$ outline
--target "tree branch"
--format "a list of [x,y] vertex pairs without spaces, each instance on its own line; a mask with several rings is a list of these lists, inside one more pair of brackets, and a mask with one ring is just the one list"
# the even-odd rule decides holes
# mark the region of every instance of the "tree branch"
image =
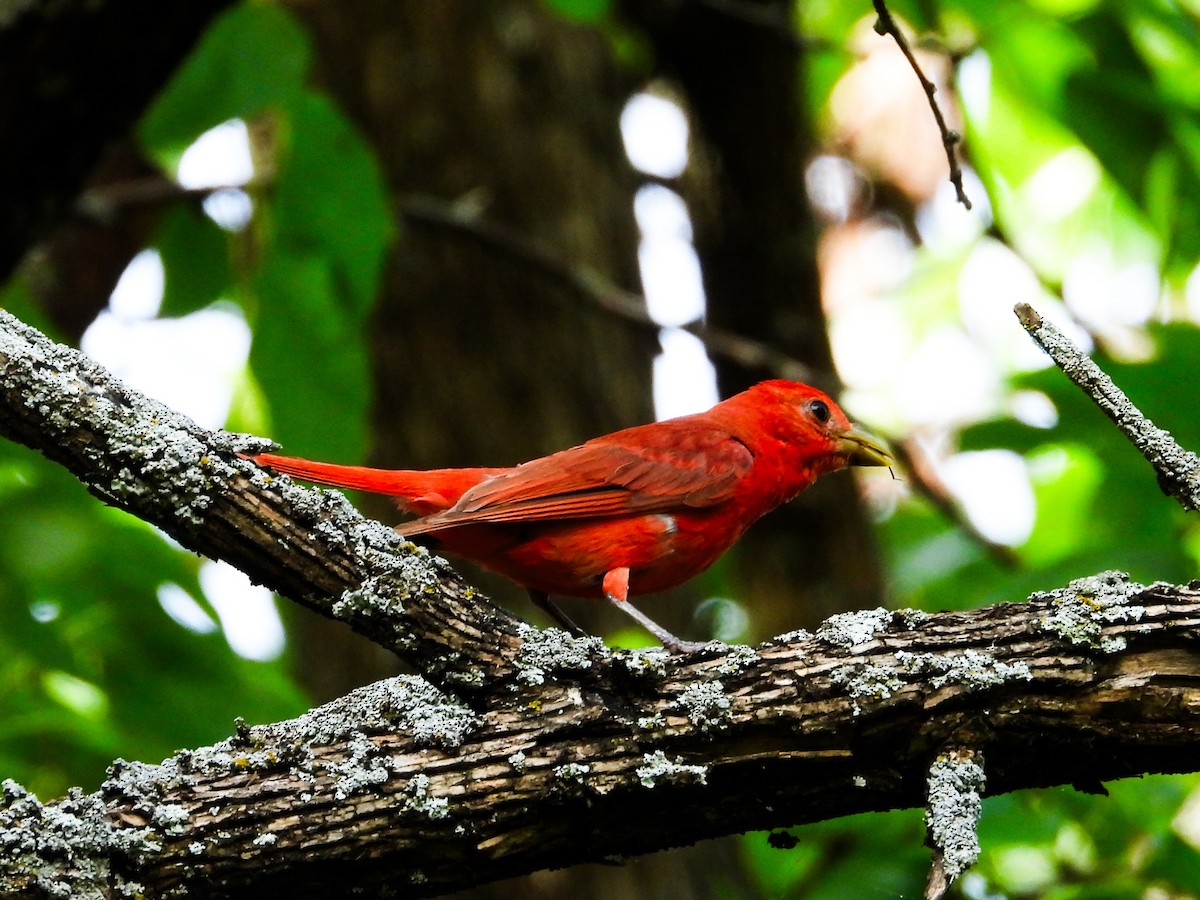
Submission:
[[929,803],[930,836],[948,877],[968,866],[986,756],[986,793],[1194,769],[1200,742],[1200,586],[1140,585],[1111,572],[1020,603],[940,615],[876,610],[833,617],[817,631],[686,663],[657,651],[626,657],[623,671],[564,692],[562,679],[582,670],[528,672],[482,710],[471,710],[413,677],[371,685],[288,723],[240,729],[218,745],[179,753],[156,766],[117,761],[100,791],[43,805],[9,781],[0,804],[0,890],[6,897],[119,896],[134,889],[147,896],[231,897],[272,892],[299,898],[331,896],[351,885],[364,896],[427,896],[536,869],[611,859],[743,830],[779,827],[860,812]]
[[187,546],[237,564],[265,583],[393,648],[444,687],[407,676],[364,688],[291,722],[247,728],[218,745],[179,752],[158,766],[116,761],[100,791],[44,804],[9,781],[0,796],[0,894],[13,897],[244,896],[268,889],[299,897],[329,896],[352,884],[366,896],[384,896],[403,883],[411,896],[427,896],[532,870],[640,853],[738,831],[790,825],[854,813],[926,804],[935,860],[930,897],[972,862],[977,794],[992,793],[1063,783],[1086,784],[1139,773],[1193,770],[1200,742],[1200,584],[1141,586],[1114,572],[1088,578],[1020,603],[949,615],[877,609],[832,617],[814,635],[798,631],[756,648],[715,646],[705,654],[670,658],[663,650],[611,652],[598,640],[527,627],[478,598],[442,564],[355,513],[339,495],[302,489],[268,475],[236,455],[265,445],[257,438],[204,431],[185,418],[129,390],[86,358],[0,312],[0,431],[66,465],[100,498],[154,522]]
[[[401,210],[407,220],[452,231],[538,272],[606,313],[658,333],[662,327],[649,316],[644,297],[616,286],[595,272],[573,266],[529,237],[496,223],[484,220],[471,208],[446,203],[429,197],[410,196],[401,203]],[[679,327],[701,340],[709,354],[729,360],[749,371],[770,371],[777,377],[813,383],[817,376],[810,367],[766,343],[697,321]]]
[[272,590],[345,624],[415,664],[432,679],[469,693],[516,677],[526,625],[493,605],[457,577],[444,561],[401,539],[389,528],[363,517],[339,493],[301,488],[286,478],[273,477],[237,454],[269,449],[270,442],[248,436],[206,431],[185,417],[132,390],[79,352],[54,342],[0,310],[0,434],[32,448],[64,466],[100,499],[154,524],[189,549],[232,564]]
[[1190,512],[1200,510],[1200,456],[1181,447],[1168,432],[1158,427],[1143,414],[1099,367],[1052,324],[1027,304],[1021,303],[1013,309],[1022,326],[1070,380],[1083,390],[1138,450],[1156,472],[1161,490]]
[[878,18],[874,30],[881,35],[890,34],[895,41],[916,75],[926,96],[940,134],[949,167],[949,178],[955,189],[957,200],[968,210],[972,209],[972,204],[967,195],[963,183],[963,173],[956,155],[956,146],[962,142],[961,135],[949,128],[936,98],[937,87],[923,72],[906,38],[891,14],[884,0],[872,0]]

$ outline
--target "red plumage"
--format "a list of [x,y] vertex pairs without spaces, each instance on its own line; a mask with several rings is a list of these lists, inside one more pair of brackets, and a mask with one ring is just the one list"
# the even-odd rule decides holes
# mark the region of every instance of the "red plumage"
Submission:
[[708,567],[761,516],[800,493],[823,474],[852,465],[892,465],[891,455],[875,438],[853,428],[840,409],[822,392],[803,384],[779,380],[760,383],[702,413],[621,430],[515,467],[424,470],[387,470],[327,464],[269,454],[254,457],[259,464],[318,483],[386,494],[418,518],[396,527],[403,536],[429,535],[445,553],[472,559],[526,587],[543,606],[546,593],[595,598],[607,595],[675,649],[687,646],[644,618],[625,602],[629,596],[661,591],[680,584]]

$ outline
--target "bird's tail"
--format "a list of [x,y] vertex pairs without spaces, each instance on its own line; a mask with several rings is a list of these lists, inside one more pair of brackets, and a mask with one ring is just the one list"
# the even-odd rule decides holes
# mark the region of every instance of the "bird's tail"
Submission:
[[464,492],[500,470],[479,468],[424,470],[394,470],[333,464],[271,454],[261,454],[250,458],[261,466],[314,483],[364,491],[391,496],[402,509],[422,516],[447,509],[454,505]]

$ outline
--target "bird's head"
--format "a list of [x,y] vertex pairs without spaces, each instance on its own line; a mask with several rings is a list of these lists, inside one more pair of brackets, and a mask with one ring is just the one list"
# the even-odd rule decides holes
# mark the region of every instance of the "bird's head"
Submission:
[[766,413],[775,437],[795,448],[802,448],[807,456],[828,460],[820,469],[830,471],[849,466],[893,466],[896,460],[880,439],[852,424],[837,404],[824,392],[802,383],[783,380],[761,382],[739,396],[747,398],[750,406]]

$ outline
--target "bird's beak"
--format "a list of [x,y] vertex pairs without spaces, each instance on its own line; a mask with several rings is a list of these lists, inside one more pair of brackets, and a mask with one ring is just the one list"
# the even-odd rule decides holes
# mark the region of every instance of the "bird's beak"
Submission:
[[881,440],[863,430],[853,427],[839,436],[840,452],[845,453],[848,466],[895,466],[895,458]]

